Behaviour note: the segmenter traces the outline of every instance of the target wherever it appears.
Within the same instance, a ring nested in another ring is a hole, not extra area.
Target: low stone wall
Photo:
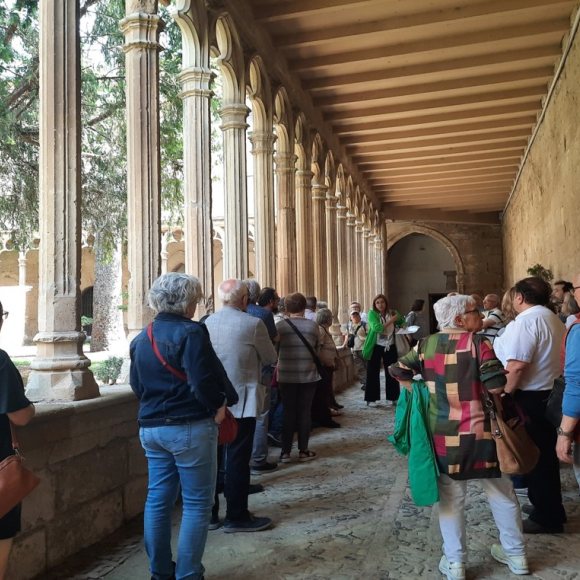
[[[147,464],[138,438],[137,411],[139,404],[128,386],[101,388],[102,395],[99,399],[55,405],[38,405],[37,415],[31,424],[19,430],[18,436],[28,467],[41,478],[41,485],[23,502],[23,530],[16,538],[7,577],[13,580],[26,580],[42,573],[78,551],[99,541],[143,511],[147,485]]]
[[[334,391],[338,393],[342,392],[356,381],[355,372],[352,354],[349,348],[345,347],[339,347],[337,348],[339,355],[340,363],[338,364],[333,376],[333,383]]]

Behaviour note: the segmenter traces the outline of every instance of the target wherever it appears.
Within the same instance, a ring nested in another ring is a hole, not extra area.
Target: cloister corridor
[[[366,408],[361,390],[356,385],[338,397],[345,406],[341,429],[314,429],[311,444],[320,456],[315,462],[285,464],[271,474],[252,477],[252,481],[265,485],[265,492],[250,496],[250,511],[274,518],[272,530],[248,534],[226,534],[220,529],[209,533],[204,559],[206,580],[224,580],[228,578],[243,580],[428,580],[442,577],[437,568],[441,550],[436,507],[417,508],[410,499],[407,478],[407,459],[398,455],[385,436],[392,432],[394,412],[391,407]],[[139,518],[129,526],[60,566],[52,574],[39,577],[45,580],[76,579],[135,580],[148,578],[147,558],[142,543],[142,523]],[[532,578],[547,580],[571,580],[578,577],[580,566],[580,504],[577,485],[570,469],[562,469],[565,508],[568,514],[567,534],[530,536],[528,542]],[[489,555],[489,546],[498,540],[491,513],[478,484],[472,481],[469,485],[467,516],[469,551],[468,578],[495,580],[515,577]],[[276,459],[277,448],[271,448],[271,460]]]
[[[28,7],[26,23],[36,26],[30,96],[15,85],[7,101],[16,128],[34,150],[35,229],[26,239],[16,223],[23,213],[16,202],[0,241],[0,300],[13,314],[6,322],[2,346],[21,343],[32,349],[26,393],[37,406],[37,416],[18,434],[29,465],[43,482],[23,503],[22,526],[10,556],[9,580],[60,578],[146,579],[147,575],[139,522],[147,493],[147,467],[138,435],[137,401],[128,385],[99,385],[84,349],[83,302],[91,302],[98,270],[93,231],[86,225],[87,175],[99,164],[86,145],[87,130],[98,131],[105,144],[98,162],[122,174],[116,243],[120,330],[125,347],[154,317],[146,295],[161,272],[180,271],[197,276],[204,291],[195,315],[199,318],[220,308],[216,288],[221,279],[253,277],[282,296],[297,291],[327,301],[332,314],[331,333],[339,344],[354,299],[367,311],[377,293],[385,293],[404,315],[420,296],[428,303],[449,291],[501,295],[537,265],[563,281],[580,271],[580,0],[106,0],[116,9],[111,37],[118,99],[111,107],[104,89],[105,114],[113,110],[122,164],[109,162],[113,147],[101,116],[83,117],[83,54],[80,30],[99,20],[101,0],[6,0],[0,6],[5,23]],[[267,491],[251,498],[253,510],[273,516],[275,528],[260,534],[211,533],[206,553],[207,579],[436,579],[440,541],[433,509],[414,508],[407,491],[405,461],[384,441],[393,421],[392,408],[365,408],[353,377],[351,352],[342,346],[339,356],[348,360],[339,379],[346,409],[342,428],[314,434],[319,461],[285,466],[262,479]],[[569,471],[563,473],[569,521],[566,534],[529,538],[530,559],[536,579],[580,579],[580,501]],[[493,524],[476,485],[472,487],[468,512],[472,578],[504,578],[506,572],[488,556]],[[165,156],[162,126],[169,112],[161,90],[162,54],[174,56],[169,81],[174,90],[175,158]],[[0,181],[0,209],[23,183],[18,173]],[[214,214],[217,164],[223,197],[223,216]],[[166,209],[168,165],[177,210]],[[24,112],[34,115],[34,126],[22,129],[18,120]],[[99,210],[103,187],[91,192]],[[103,79],[92,70],[95,87]]]

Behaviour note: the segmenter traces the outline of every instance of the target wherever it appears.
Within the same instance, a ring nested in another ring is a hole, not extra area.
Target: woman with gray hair
[[[520,509],[509,477],[501,475],[489,419],[484,410],[482,399],[483,388],[493,393],[501,392],[506,381],[502,365],[497,359],[490,342],[485,336],[474,334],[482,329],[482,316],[471,296],[455,295],[440,299],[433,307],[441,331],[421,340],[415,348],[389,368],[390,374],[410,390],[413,375],[421,374],[429,391],[429,425],[435,456],[440,473],[438,481],[439,499],[439,522],[443,540],[443,554],[439,566],[440,571],[450,580],[463,580],[465,576],[466,544],[465,518],[466,480],[479,479],[488,499],[500,536],[501,544],[491,545],[491,555],[516,574],[529,574],[525,550]]]
[[[235,404],[238,397],[213,349],[206,328],[191,320],[202,295],[200,283],[194,276],[178,273],[169,273],[157,278],[149,292],[149,304],[156,314],[154,321],[133,340],[130,347],[131,366],[129,383],[140,402],[138,415],[140,438],[148,462],[149,482],[144,518],[144,536],[152,580],[203,578],[204,569],[201,562],[213,503],[217,464],[217,442],[218,426],[225,416],[225,406]],[[180,488],[183,505],[182,520],[179,534],[176,564],[172,561],[171,540],[171,513]]]

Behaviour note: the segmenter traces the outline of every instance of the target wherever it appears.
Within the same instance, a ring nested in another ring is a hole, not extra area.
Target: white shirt
[[[506,340],[499,349],[505,347],[505,357],[506,361],[515,360],[530,363],[525,371],[519,388],[524,391],[535,391],[548,390],[552,388],[554,379],[560,375],[560,348],[565,329],[564,325],[554,313],[545,307],[536,305],[520,313],[512,324],[508,325],[504,334],[496,339],[494,346],[494,351],[498,341]]]

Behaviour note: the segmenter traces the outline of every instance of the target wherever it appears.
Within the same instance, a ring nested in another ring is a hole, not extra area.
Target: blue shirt
[[[566,385],[564,393],[562,408],[563,414],[569,417],[580,419],[580,323],[572,326],[569,331],[566,341],[566,351],[564,372],[564,376]]]
[[[247,314],[262,320],[266,326],[270,339],[274,340],[278,333],[276,327],[274,318],[272,312],[265,308],[256,304],[248,304],[246,310]]]

